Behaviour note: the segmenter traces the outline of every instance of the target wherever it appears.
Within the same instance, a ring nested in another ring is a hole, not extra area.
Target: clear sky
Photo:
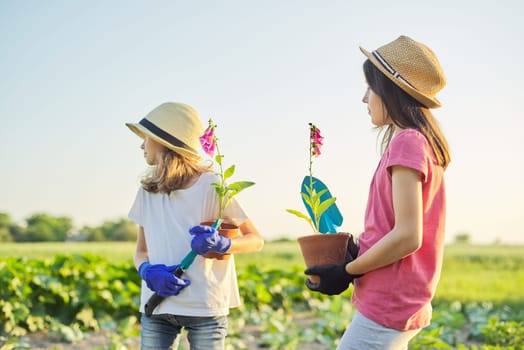
[[[448,211],[447,232],[448,242],[458,233],[468,232],[476,243],[524,242],[524,137],[524,117],[520,104],[524,99],[524,4],[521,0],[363,1],[278,0],[258,1],[27,1],[1,0],[0,5],[0,135],[0,210],[9,213],[17,222],[36,212],[72,217],[76,226],[95,225],[126,216],[145,168],[140,139],[125,127],[124,122],[136,122],[157,105],[166,101],[186,102],[198,110],[204,122],[211,116],[216,121],[225,163],[238,166],[234,180],[250,180],[258,183],[237,197],[265,238],[292,237],[311,233],[306,223],[285,212],[285,208],[304,210],[299,194],[301,180],[307,172],[308,122],[315,122],[325,137],[324,153],[314,163],[314,174],[328,184],[345,219],[341,230],[360,234],[370,180],[379,159],[377,137],[361,99],[366,87],[361,68],[364,58],[358,46],[372,50],[404,34],[428,45],[438,54],[449,83],[439,95],[444,107],[434,111],[451,145],[452,162],[447,171]]]

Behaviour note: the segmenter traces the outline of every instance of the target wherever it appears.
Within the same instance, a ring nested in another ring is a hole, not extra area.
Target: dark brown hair
[[[386,110],[387,114],[395,125],[389,125],[385,128],[384,135],[382,139],[382,152],[387,148],[393,136],[396,126],[403,129],[410,128],[420,131],[426,138],[436,157],[437,163],[445,169],[448,165],[450,161],[450,157],[448,144],[436,120],[430,110],[425,106],[406,93],[389,79],[381,72],[368,60],[365,60],[363,67],[365,77],[370,89],[380,97]]]

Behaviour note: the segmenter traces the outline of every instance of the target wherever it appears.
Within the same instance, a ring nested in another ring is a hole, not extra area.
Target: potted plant
[[[313,159],[321,154],[321,148],[324,139],[319,128],[312,123],[309,123],[310,134],[309,141],[309,175],[305,176],[301,188],[301,198],[307,210],[308,214],[292,209],[285,209],[290,213],[308,222],[313,230],[313,234],[301,236],[297,239],[303,255],[306,266],[337,264],[343,263],[346,255],[348,241],[350,236],[346,233],[337,233],[337,229],[342,223],[343,219],[335,203],[337,197],[332,197],[326,185],[321,181],[313,176]],[[318,276],[310,276],[310,280],[314,283],[318,283]]]
[[[239,181],[228,184],[227,180],[233,176],[235,171],[235,165],[230,166],[224,170],[223,159],[224,155],[220,153],[218,142],[215,132],[217,126],[210,117],[208,125],[203,135],[199,139],[204,152],[214,159],[219,168],[219,181],[212,183],[218,196],[219,206],[219,211],[217,220],[221,223],[218,227],[219,234],[231,238],[233,238],[238,235],[238,227],[234,224],[222,222],[222,216],[225,209],[229,204],[233,197],[245,189],[256,183],[249,181]],[[229,259],[229,254],[222,254],[210,252],[203,256],[207,258],[225,259]],[[201,224],[212,226],[214,222],[212,221],[201,222]]]

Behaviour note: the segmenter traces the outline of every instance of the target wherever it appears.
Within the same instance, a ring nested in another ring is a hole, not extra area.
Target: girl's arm
[[[393,263],[414,252],[419,249],[422,243],[423,233],[422,183],[419,172],[413,169],[400,166],[393,166],[391,170],[392,172],[392,186],[393,206],[395,218],[395,225],[392,230],[355,260],[346,265],[346,271],[350,274],[362,274]]]
[[[250,219],[246,219],[239,227],[240,231],[243,235],[232,239],[230,250],[229,248],[228,253],[233,254],[240,253],[255,252],[259,251],[263,248],[264,242],[262,237]]]
[[[137,270],[142,263],[148,261],[147,245],[146,244],[144,232],[144,228],[140,225],[137,236],[136,247],[134,258],[134,264]]]

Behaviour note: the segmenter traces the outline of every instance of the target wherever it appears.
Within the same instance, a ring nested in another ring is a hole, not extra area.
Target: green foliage
[[[137,227],[134,222],[126,218],[121,218],[115,221],[106,221],[101,226],[95,227],[84,226],[79,232],[73,233],[73,223],[71,218],[67,217],[56,217],[43,213],[34,214],[25,219],[25,227],[20,226],[13,222],[10,215],[6,213],[0,212],[0,242],[54,242],[75,241],[136,241],[137,231]]]
[[[82,238],[87,241],[136,241],[137,231],[137,225],[129,219],[122,218],[115,221],[106,221],[101,226],[95,227],[84,226],[80,231],[80,236],[86,236]]]
[[[132,264],[110,264],[102,257],[89,254],[81,255],[65,255],[59,254],[52,260],[35,260],[24,258],[9,258],[0,261],[0,282],[3,286],[0,290],[0,326],[0,334],[17,337],[27,333],[48,330],[65,341],[74,342],[83,338],[83,332],[100,330],[103,323],[114,320],[120,321],[133,317],[136,324],[139,292],[140,288],[139,279]]]
[[[521,349],[524,345],[524,321],[510,320],[518,317],[517,310],[504,306],[495,307],[490,303],[478,303],[472,302],[464,304],[455,302],[450,305],[441,305],[434,312],[431,325],[420,333],[410,344],[410,349],[453,349],[457,347],[461,349],[468,349],[463,343],[483,344],[482,349]]]
[[[33,242],[50,241],[64,241],[71,232],[73,226],[71,218],[65,217],[54,217],[50,215],[42,213],[38,213],[32,215],[26,219],[26,227],[21,236],[17,241]]]
[[[46,260],[55,259],[55,254],[78,255],[83,255],[87,253],[103,256],[110,264],[117,263],[129,262],[135,251],[136,243],[134,242],[43,242],[37,243],[6,243],[0,244],[0,260],[6,257],[19,258],[25,257],[34,260]]]
[[[461,233],[457,233],[455,236],[455,243],[460,244],[469,244],[471,241],[471,237],[469,233],[463,232]]]
[[[11,242],[15,240],[21,236],[22,228],[18,225],[12,221],[12,219],[10,215],[4,212],[0,212],[0,242]]]
[[[471,245],[446,245],[441,279],[437,288],[436,300],[451,303],[457,300],[464,302],[485,302],[502,303],[508,305],[522,305],[524,298],[522,287],[524,283],[524,246],[496,245],[475,246]]]
[[[29,255],[42,245],[46,246],[51,257],[40,259],[21,257],[0,258],[0,350],[24,348],[24,334],[46,330],[54,337],[73,343],[84,338],[87,332],[110,330],[114,333],[112,348],[121,349],[126,335],[136,334],[138,325],[139,278],[130,260],[134,244],[125,245],[122,252],[116,252],[124,244],[54,244],[54,253],[49,244],[19,245],[26,248],[24,255]],[[235,256],[243,305],[231,312],[227,349],[252,349],[255,342],[259,348],[276,349],[302,349],[305,343],[318,343],[317,349],[334,349],[355,312],[350,302],[351,288],[341,295],[330,297],[309,291],[304,285],[303,267],[297,243],[290,240],[277,243],[268,242],[263,253]],[[514,290],[513,278],[520,284],[523,268],[522,247],[471,247],[467,248],[453,246],[447,249],[439,293],[433,303],[434,311],[431,325],[419,333],[410,344],[410,349],[507,350],[524,348],[524,301],[521,284]],[[89,254],[56,254],[56,251],[74,251],[71,247],[93,250],[110,258]],[[506,284],[492,284],[494,270],[502,275],[507,269],[511,275],[504,275]],[[470,285],[462,286],[461,293],[457,290],[446,290],[450,284],[461,280],[466,279]],[[475,299],[471,291],[480,292]],[[7,256],[0,248],[0,256]],[[486,300],[488,296],[494,296],[492,301]],[[16,246],[9,244],[10,252]]]
[[[524,343],[524,322],[508,321],[501,321],[499,317],[495,316],[491,316],[488,321],[488,323],[482,326],[481,333],[487,344],[499,346],[522,346]]]

